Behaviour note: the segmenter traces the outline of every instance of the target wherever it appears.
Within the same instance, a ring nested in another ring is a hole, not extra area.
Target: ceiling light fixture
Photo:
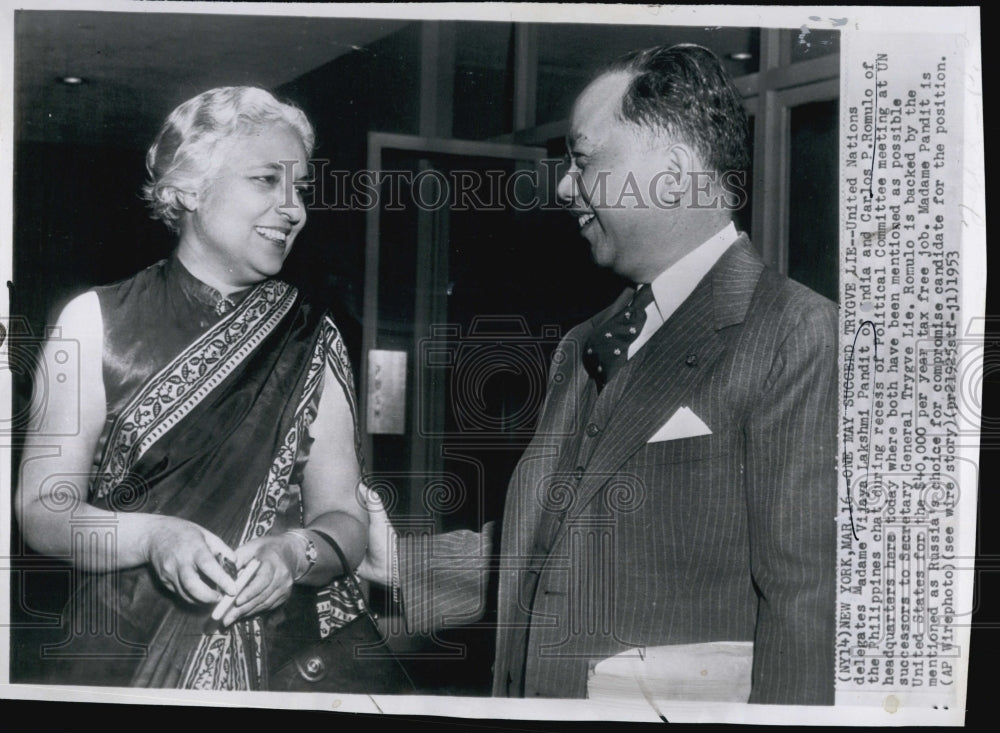
[[[732,60],[737,61],[747,61],[752,59],[753,55],[748,52],[737,52],[735,53],[731,53],[727,56]]]
[[[72,86],[80,85],[84,83],[84,79],[82,77],[69,75],[67,76],[63,76],[58,79],[61,83]]]

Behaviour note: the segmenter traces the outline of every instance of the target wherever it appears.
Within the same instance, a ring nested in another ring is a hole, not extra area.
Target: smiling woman
[[[308,155],[314,143],[313,130],[299,109],[279,104],[265,91],[253,88],[220,88],[205,93],[179,106],[170,117],[146,157],[151,180],[143,190],[156,216],[180,233],[178,258],[204,276],[207,283],[223,292],[247,287],[278,273],[307,217],[298,192],[300,182],[308,173]],[[203,128],[206,109],[213,109],[213,126]]]
[[[270,638],[295,585],[321,586],[356,566],[364,552],[368,518],[355,496],[361,475],[352,377],[343,344],[333,320],[276,278],[307,216],[298,191],[313,144],[312,128],[302,112],[253,87],[211,89],[181,105],[169,116],[147,155],[148,182],[143,191],[154,215],[179,236],[173,255],[124,281],[93,289],[70,301],[58,319],[62,338],[80,342],[80,363],[68,386],[79,395],[79,412],[67,401],[38,410],[25,451],[16,505],[23,536],[39,552],[70,559],[79,570],[73,596],[63,613],[61,654],[46,661],[43,680],[67,684],[242,689],[266,688],[268,663],[277,663]],[[346,553],[347,568],[315,531],[333,536]],[[341,622],[360,610],[347,600],[339,610]],[[45,360],[57,358],[58,342],[44,344]],[[78,418],[78,431],[60,429]]]
[[[182,233],[178,250],[181,259],[205,271],[210,283],[222,291],[247,287],[279,272],[296,236],[305,223],[306,213],[294,187],[285,181],[287,171],[306,170],[307,161],[302,143],[292,129],[284,123],[274,123],[259,136],[238,138],[228,143],[228,150],[216,174],[207,183],[203,191],[183,196],[189,213],[188,224]]]

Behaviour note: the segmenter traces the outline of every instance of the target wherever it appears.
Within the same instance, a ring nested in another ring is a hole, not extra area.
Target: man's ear
[[[655,179],[655,193],[659,202],[664,208],[671,209],[678,208],[691,186],[691,174],[696,158],[688,146],[682,143],[667,143],[659,152],[662,163]]]

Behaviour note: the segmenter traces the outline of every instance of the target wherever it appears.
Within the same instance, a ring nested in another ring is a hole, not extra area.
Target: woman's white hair
[[[280,102],[267,91],[254,87],[219,87],[204,92],[178,106],[167,118],[146,156],[147,180],[143,188],[143,196],[152,210],[152,218],[162,220],[172,231],[178,231],[179,219],[186,208],[181,202],[182,192],[200,191],[219,163],[218,156],[214,154],[218,144],[228,138],[249,135],[277,122],[286,123],[298,134],[308,157],[312,154],[315,138],[314,130],[303,112],[295,106]]]

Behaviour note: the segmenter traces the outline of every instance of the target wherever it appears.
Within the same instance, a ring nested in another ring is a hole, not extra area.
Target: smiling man
[[[573,106],[569,138],[571,166],[558,192],[578,223],[596,262],[633,282],[612,305],[568,333],[553,359],[545,402],[534,436],[510,480],[502,528],[494,695],[583,698],[594,661],[635,648],[736,641],[753,643],[751,703],[833,704],[837,407],[837,316],[835,304],[766,267],[744,234],[737,233],[729,207],[743,199],[731,189],[748,164],[747,121],[742,102],[715,55],[702,47],[686,45],[643,50],[622,58],[593,80]],[[443,611],[456,597],[442,553],[437,553],[438,571],[431,594],[417,590],[420,574],[403,570],[403,593],[410,614],[427,613],[419,597]],[[402,556],[404,569],[422,561]],[[369,542],[378,544],[379,521]]]

